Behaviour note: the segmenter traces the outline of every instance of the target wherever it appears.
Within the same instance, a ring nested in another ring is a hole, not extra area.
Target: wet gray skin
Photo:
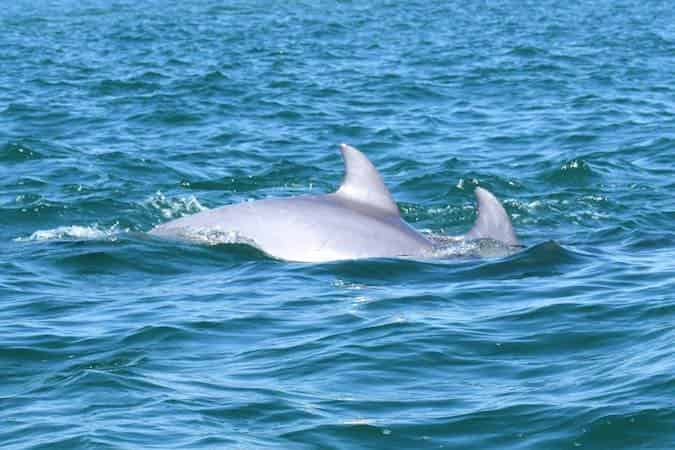
[[[433,257],[434,243],[407,224],[401,217],[397,206],[377,170],[362,152],[343,143],[341,149],[345,165],[345,177],[338,191],[329,194],[260,200],[225,206],[188,216],[162,224],[151,230],[150,234],[163,237],[200,241],[210,234],[229,235],[232,242],[243,242],[253,245],[273,257],[290,261],[317,262],[382,257],[409,257],[424,258]],[[492,239],[508,246],[519,246],[510,220],[502,205],[491,193],[482,188],[476,188],[475,192],[478,203],[478,217],[472,229],[464,235],[451,238],[458,240]]]

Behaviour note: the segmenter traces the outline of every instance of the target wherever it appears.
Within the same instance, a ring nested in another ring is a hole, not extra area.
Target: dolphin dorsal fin
[[[340,148],[344,160],[345,168],[345,175],[336,195],[377,209],[388,214],[399,216],[399,212],[398,208],[378,171],[363,153],[351,146],[342,143]]]
[[[473,228],[464,236],[469,239],[490,238],[504,243],[508,245],[517,246],[519,243],[516,236],[510,219],[502,205],[493,194],[483,188],[477,187],[475,193],[478,204],[478,216]]]

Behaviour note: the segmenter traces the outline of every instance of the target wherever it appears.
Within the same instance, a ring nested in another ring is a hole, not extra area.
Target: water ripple
[[[23,1],[5,3],[0,14],[0,257],[0,423],[0,440],[7,448],[484,448],[489,449],[588,448],[672,448],[673,428],[675,283],[672,178],[675,113],[672,84],[675,17],[669,2],[522,3],[511,1],[480,3],[400,1],[295,3],[191,1],[38,2],[29,6]],[[489,242],[453,244],[438,237],[440,258],[428,260],[392,259],[305,264],[279,262],[227,236],[216,236],[205,246],[160,240],[144,233],[159,223],[214,207],[254,199],[331,192],[344,174],[337,146],[342,141],[359,146],[380,169],[406,220],[430,237],[463,234],[476,218],[474,187],[486,187],[501,198],[525,247],[514,252]]]

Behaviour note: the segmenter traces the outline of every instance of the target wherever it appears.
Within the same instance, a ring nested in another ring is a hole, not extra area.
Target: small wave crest
[[[215,228],[184,228],[177,233],[177,237],[194,243],[212,246],[230,244],[243,244],[258,248],[254,241],[241,235],[238,231],[226,230]]]
[[[520,246],[510,246],[499,241],[491,239],[486,239],[466,240],[459,237],[454,237],[430,234],[426,236],[434,243],[434,248],[430,256],[433,258],[460,258],[464,257],[471,258],[498,258],[512,255],[522,250]]]
[[[543,276],[556,275],[585,260],[585,254],[567,248],[554,241],[546,241],[516,252],[504,258],[485,262],[470,268],[463,273],[483,278],[492,277],[508,277]]]
[[[209,209],[200,204],[200,203],[194,195],[172,198],[167,198],[162,192],[158,191],[151,197],[144,202],[145,207],[158,211],[165,220],[173,219],[203,211]]]
[[[0,146],[0,161],[7,162],[21,162],[36,159],[40,159],[44,156],[33,148],[25,143],[10,142],[4,145]]]
[[[44,241],[63,240],[115,240],[119,233],[130,231],[127,229],[121,229],[117,223],[109,227],[102,227],[98,225],[86,226],[73,225],[69,226],[62,226],[52,229],[34,231],[30,236],[24,237],[18,237],[13,240],[17,242]]]
[[[578,158],[564,162],[560,167],[550,171],[548,175],[548,179],[553,182],[559,184],[585,185],[592,181],[597,177],[597,173],[592,168],[588,162],[582,159]]]

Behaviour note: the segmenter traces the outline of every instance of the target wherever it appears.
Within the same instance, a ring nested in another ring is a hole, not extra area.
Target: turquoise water
[[[675,9],[670,2],[621,0],[590,2],[363,2],[69,1],[32,2],[17,0],[0,10],[0,401],[0,444],[5,449],[286,448],[666,449],[675,447],[675,209],[673,171],[675,160]],[[161,241],[145,234],[153,225],[204,209],[245,200],[327,192],[336,188],[342,177],[338,144],[345,141],[363,150],[380,169],[406,220],[425,233],[456,234],[466,231],[475,218],[473,187],[485,186],[502,199],[527,250],[505,258],[447,258],[433,261],[377,260],[316,264],[282,263],[243,245],[200,246]]]

